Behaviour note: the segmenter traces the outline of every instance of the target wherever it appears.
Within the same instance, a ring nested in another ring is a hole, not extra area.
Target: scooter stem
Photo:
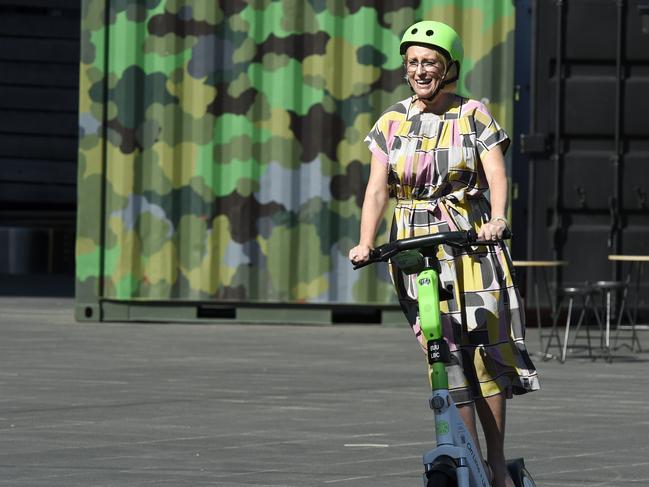
[[[443,340],[441,320],[438,283],[439,281],[438,272],[432,268],[427,268],[418,274],[417,279],[417,285],[419,296],[419,310],[421,331],[427,343],[429,361],[432,354],[442,352],[439,349],[440,341]],[[431,365],[431,383],[433,391],[443,389],[448,389],[448,376],[446,370],[446,365],[442,362],[433,362]]]

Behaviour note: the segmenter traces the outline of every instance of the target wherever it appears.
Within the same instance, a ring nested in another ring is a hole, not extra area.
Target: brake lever
[[[455,249],[461,249],[465,248],[469,245],[473,245],[473,243],[472,242],[463,244],[451,242],[446,242],[448,243],[444,244]]]
[[[499,244],[499,242],[500,242],[504,241],[502,239],[499,239],[495,240],[477,240],[471,243],[472,246],[495,246]]]

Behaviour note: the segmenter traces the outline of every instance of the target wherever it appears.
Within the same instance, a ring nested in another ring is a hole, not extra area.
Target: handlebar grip
[[[352,262],[353,270],[357,270],[373,263],[373,261],[369,260],[357,264],[353,263]]]
[[[508,240],[512,238],[512,233],[507,227],[503,233],[500,239],[494,240],[477,240],[477,237],[472,243],[473,245],[486,246],[493,246],[498,245],[498,243],[504,240]]]
[[[373,248],[375,249],[370,249],[369,258],[365,261],[361,263],[355,264],[353,262],[353,269],[356,270],[376,262],[376,261],[380,260],[381,254],[380,248]]]
[[[377,259],[381,257],[381,254],[380,249],[376,248],[372,249],[371,248],[369,255],[369,260]]]

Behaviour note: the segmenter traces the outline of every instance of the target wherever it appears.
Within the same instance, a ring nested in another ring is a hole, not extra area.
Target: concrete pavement
[[[407,329],[365,325],[305,326],[155,324],[78,324],[73,321],[72,299],[0,298],[0,486],[291,486],[391,487],[421,485],[421,453],[433,445],[425,364],[414,338]],[[537,361],[543,390],[508,402],[508,455],[523,456],[539,487],[649,486],[649,353],[619,352],[612,363],[570,358],[567,363]],[[529,334],[528,349],[539,350],[534,329]],[[645,349],[649,349],[649,333],[639,335]]]

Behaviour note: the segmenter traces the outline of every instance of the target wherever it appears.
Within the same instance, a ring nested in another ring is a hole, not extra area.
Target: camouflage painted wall
[[[362,140],[384,108],[409,95],[397,46],[403,30],[415,20],[434,19],[451,23],[464,38],[466,54],[460,88],[464,95],[487,99],[493,114],[511,131],[514,8],[510,0],[405,0],[401,2],[375,2],[368,0],[230,0],[210,3],[203,0],[83,0],[80,107],[79,194],[77,257],[77,302],[93,302],[99,299],[218,300],[300,303],[386,303],[395,301],[385,268],[353,272],[345,256],[357,239],[362,196],[368,172],[369,153]],[[378,240],[386,240],[387,219]]]

